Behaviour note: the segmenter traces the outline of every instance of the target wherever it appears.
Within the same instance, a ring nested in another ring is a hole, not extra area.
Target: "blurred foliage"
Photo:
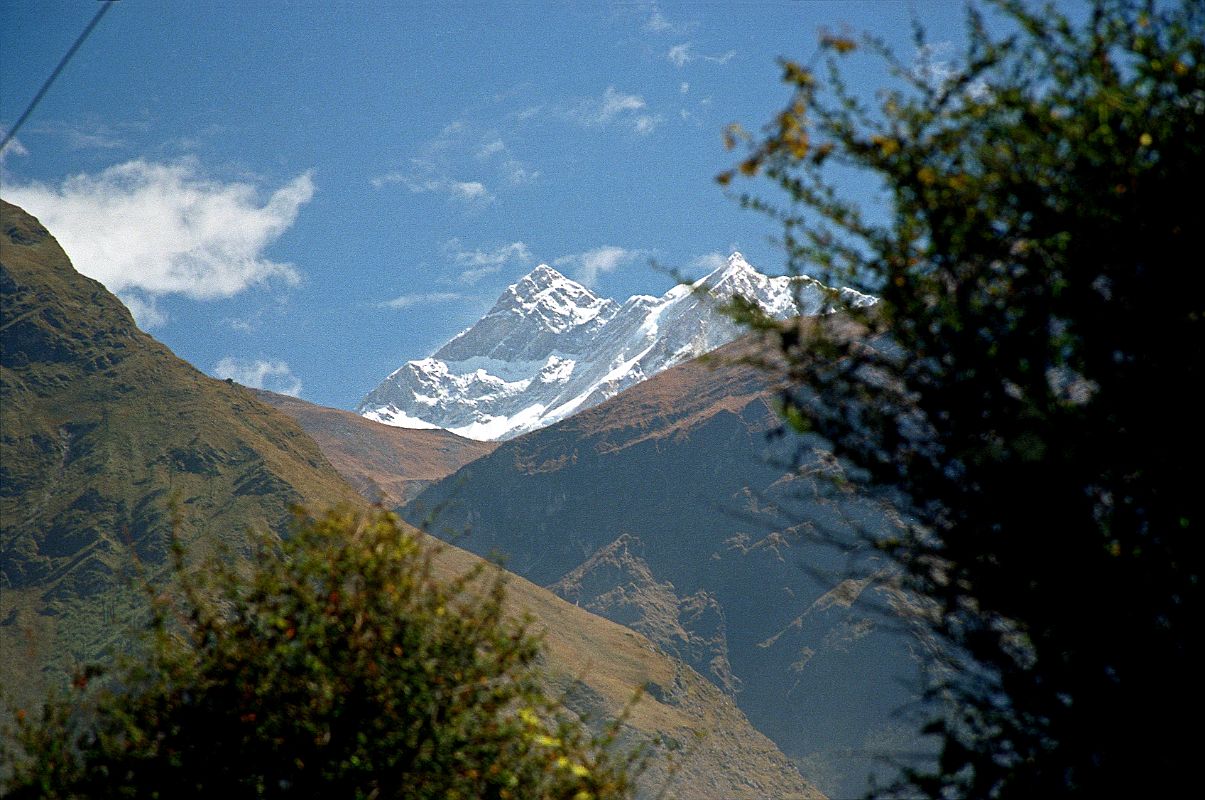
[[[438,547],[384,512],[368,517],[351,512],[333,512],[302,524],[287,542],[266,545],[251,569],[217,566],[203,574],[187,569],[181,547],[175,549],[178,590],[155,596],[146,656],[128,658],[109,675],[92,668],[79,674],[69,695],[52,697],[38,721],[20,712],[4,756],[9,772],[7,797],[232,797],[559,798],[579,800],[629,797],[636,755],[618,755],[612,733],[593,739],[543,691],[538,669],[539,641],[505,612],[503,571],[484,564],[448,582],[432,573]],[[203,583],[196,574],[217,575]]]
[[[935,765],[904,765],[899,790],[931,797],[1187,796],[1197,781],[1197,737],[1184,731],[1201,720],[1204,667],[1201,654],[1202,474],[1205,434],[1199,392],[1205,360],[1205,5],[1198,0],[1037,5],[1001,0],[988,17],[971,8],[965,54],[945,62],[917,26],[915,58],[899,58],[880,42],[825,35],[814,63],[783,62],[792,100],[758,138],[734,126],[725,139],[748,153],[719,183],[762,173],[787,192],[789,203],[772,203],[746,193],[741,201],[782,221],[790,266],[832,285],[852,285],[879,295],[877,306],[787,328],[753,320],[785,355],[793,385],[784,398],[795,427],[824,435],[851,476],[892,492],[906,519],[904,534],[873,543],[894,558],[945,646],[926,731],[940,743]],[[886,67],[886,87],[871,101],[847,81],[860,57]],[[868,213],[850,198],[864,187],[881,187],[887,213]]]

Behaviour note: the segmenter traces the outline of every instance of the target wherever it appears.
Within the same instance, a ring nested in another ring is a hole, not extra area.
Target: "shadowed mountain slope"
[[[914,738],[901,736],[892,712],[913,700],[918,674],[909,649],[915,646],[894,611],[903,601],[886,571],[879,572],[872,552],[844,554],[823,542],[835,538],[852,543],[854,527],[878,531],[891,522],[875,503],[823,477],[838,469],[817,441],[768,437],[778,424],[772,382],[764,372],[738,362],[751,343],[742,339],[708,359],[676,366],[601,404],[551,426],[510,441],[420,494],[405,510],[416,520],[440,508],[436,534],[469,531],[456,544],[478,553],[501,553],[508,568],[585,608],[635,629],[693,666],[732,696],[753,721],[830,794],[860,796],[875,762],[865,754],[916,751]],[[798,445],[808,450],[802,475],[786,467]],[[847,571],[852,557],[863,580],[851,580]]]
[[[0,552],[0,684],[8,698],[27,708],[81,665],[131,647],[130,630],[141,618],[145,596],[134,587],[161,574],[173,527],[195,556],[221,554],[238,559],[246,552],[248,528],[286,534],[293,503],[366,505],[294,421],[258,400],[251,390],[205,377],[137,328],[124,306],[98,283],[76,273],[52,236],[36,220],[11,204],[0,203]],[[598,723],[617,716],[640,686],[649,688],[621,731],[622,741],[651,745],[657,757],[641,785],[643,796],[655,796],[668,782],[671,798],[820,797],[767,738],[756,732],[732,702],[686,665],[665,655],[644,637],[576,607],[519,578],[512,581],[508,601],[515,614],[534,616],[533,628],[546,631],[545,667],[554,691],[575,711]],[[445,576],[461,575],[481,560],[457,548],[447,548],[437,563]],[[680,769],[671,778],[667,757],[672,752]]]

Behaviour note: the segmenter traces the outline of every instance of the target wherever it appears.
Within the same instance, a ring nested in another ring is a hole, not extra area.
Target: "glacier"
[[[737,251],[718,269],[691,284],[678,284],[660,297],[636,295],[619,305],[543,264],[506,289],[486,315],[425,359],[405,362],[364,398],[356,412],[369,419],[404,428],[442,428],[474,440],[505,440],[546,426],[603,401],[646,378],[733,341],[745,330],[726,315],[724,307],[737,294],[757,304],[768,314],[780,319],[831,313],[836,305],[864,306],[876,299],[847,288],[837,290],[840,300],[835,304],[832,290],[807,276],[768,277],[757,270]]]

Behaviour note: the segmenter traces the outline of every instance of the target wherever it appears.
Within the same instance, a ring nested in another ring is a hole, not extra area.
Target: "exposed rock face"
[[[758,272],[737,252],[723,266],[690,286],[678,285],[659,298],[637,295],[622,304],[594,295],[591,291],[543,264],[506,290],[484,318],[440,348],[432,357],[405,363],[364,399],[357,411],[370,419],[402,427],[439,427],[476,440],[505,439],[546,426],[599,403],[672,366],[711,351],[737,338],[743,330],[724,313],[724,307],[738,294],[777,318],[824,314],[832,309],[837,294],[847,304],[873,303],[873,299],[850,290],[832,291],[805,277],[768,277]]]
[[[632,534],[623,534],[612,543],[601,548],[582,564],[549,588],[558,595],[592,612],[613,620],[644,634],[667,651],[699,669],[731,695],[740,689],[740,680],[733,675],[729,659],[723,609],[712,594],[700,589],[688,597],[678,597],[672,583],[657,581],[647,561],[637,553],[643,550],[643,543]]]

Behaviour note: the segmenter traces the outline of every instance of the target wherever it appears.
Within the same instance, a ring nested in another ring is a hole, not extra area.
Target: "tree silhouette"
[[[990,33],[981,12],[968,12],[968,47],[958,63],[940,64],[918,29],[916,59],[900,59],[874,39],[820,38],[824,68],[784,61],[792,101],[759,138],[730,128],[729,145],[747,140],[747,157],[717,180],[765,174],[788,194],[781,205],[746,194],[741,201],[781,219],[790,267],[832,285],[855,285],[882,298],[873,309],[851,309],[822,323],[779,327],[745,307],[744,318],[767,333],[786,358],[793,386],[784,396],[789,422],[824,436],[852,478],[890,491],[905,520],[899,536],[874,537],[873,545],[892,557],[944,646],[946,672],[935,687],[927,732],[941,743],[936,767],[906,767],[899,788],[932,797],[1185,796],[1196,782],[1196,737],[1183,731],[1200,719],[1205,670],[1201,654],[1202,474],[1205,428],[1199,391],[1205,359],[1205,4],[1102,0],[1074,9],[1005,0],[995,4],[1004,34]],[[869,103],[847,83],[849,60],[866,55],[886,67],[886,87]],[[858,173],[875,178],[890,202],[884,215],[867,214],[844,190]]]

